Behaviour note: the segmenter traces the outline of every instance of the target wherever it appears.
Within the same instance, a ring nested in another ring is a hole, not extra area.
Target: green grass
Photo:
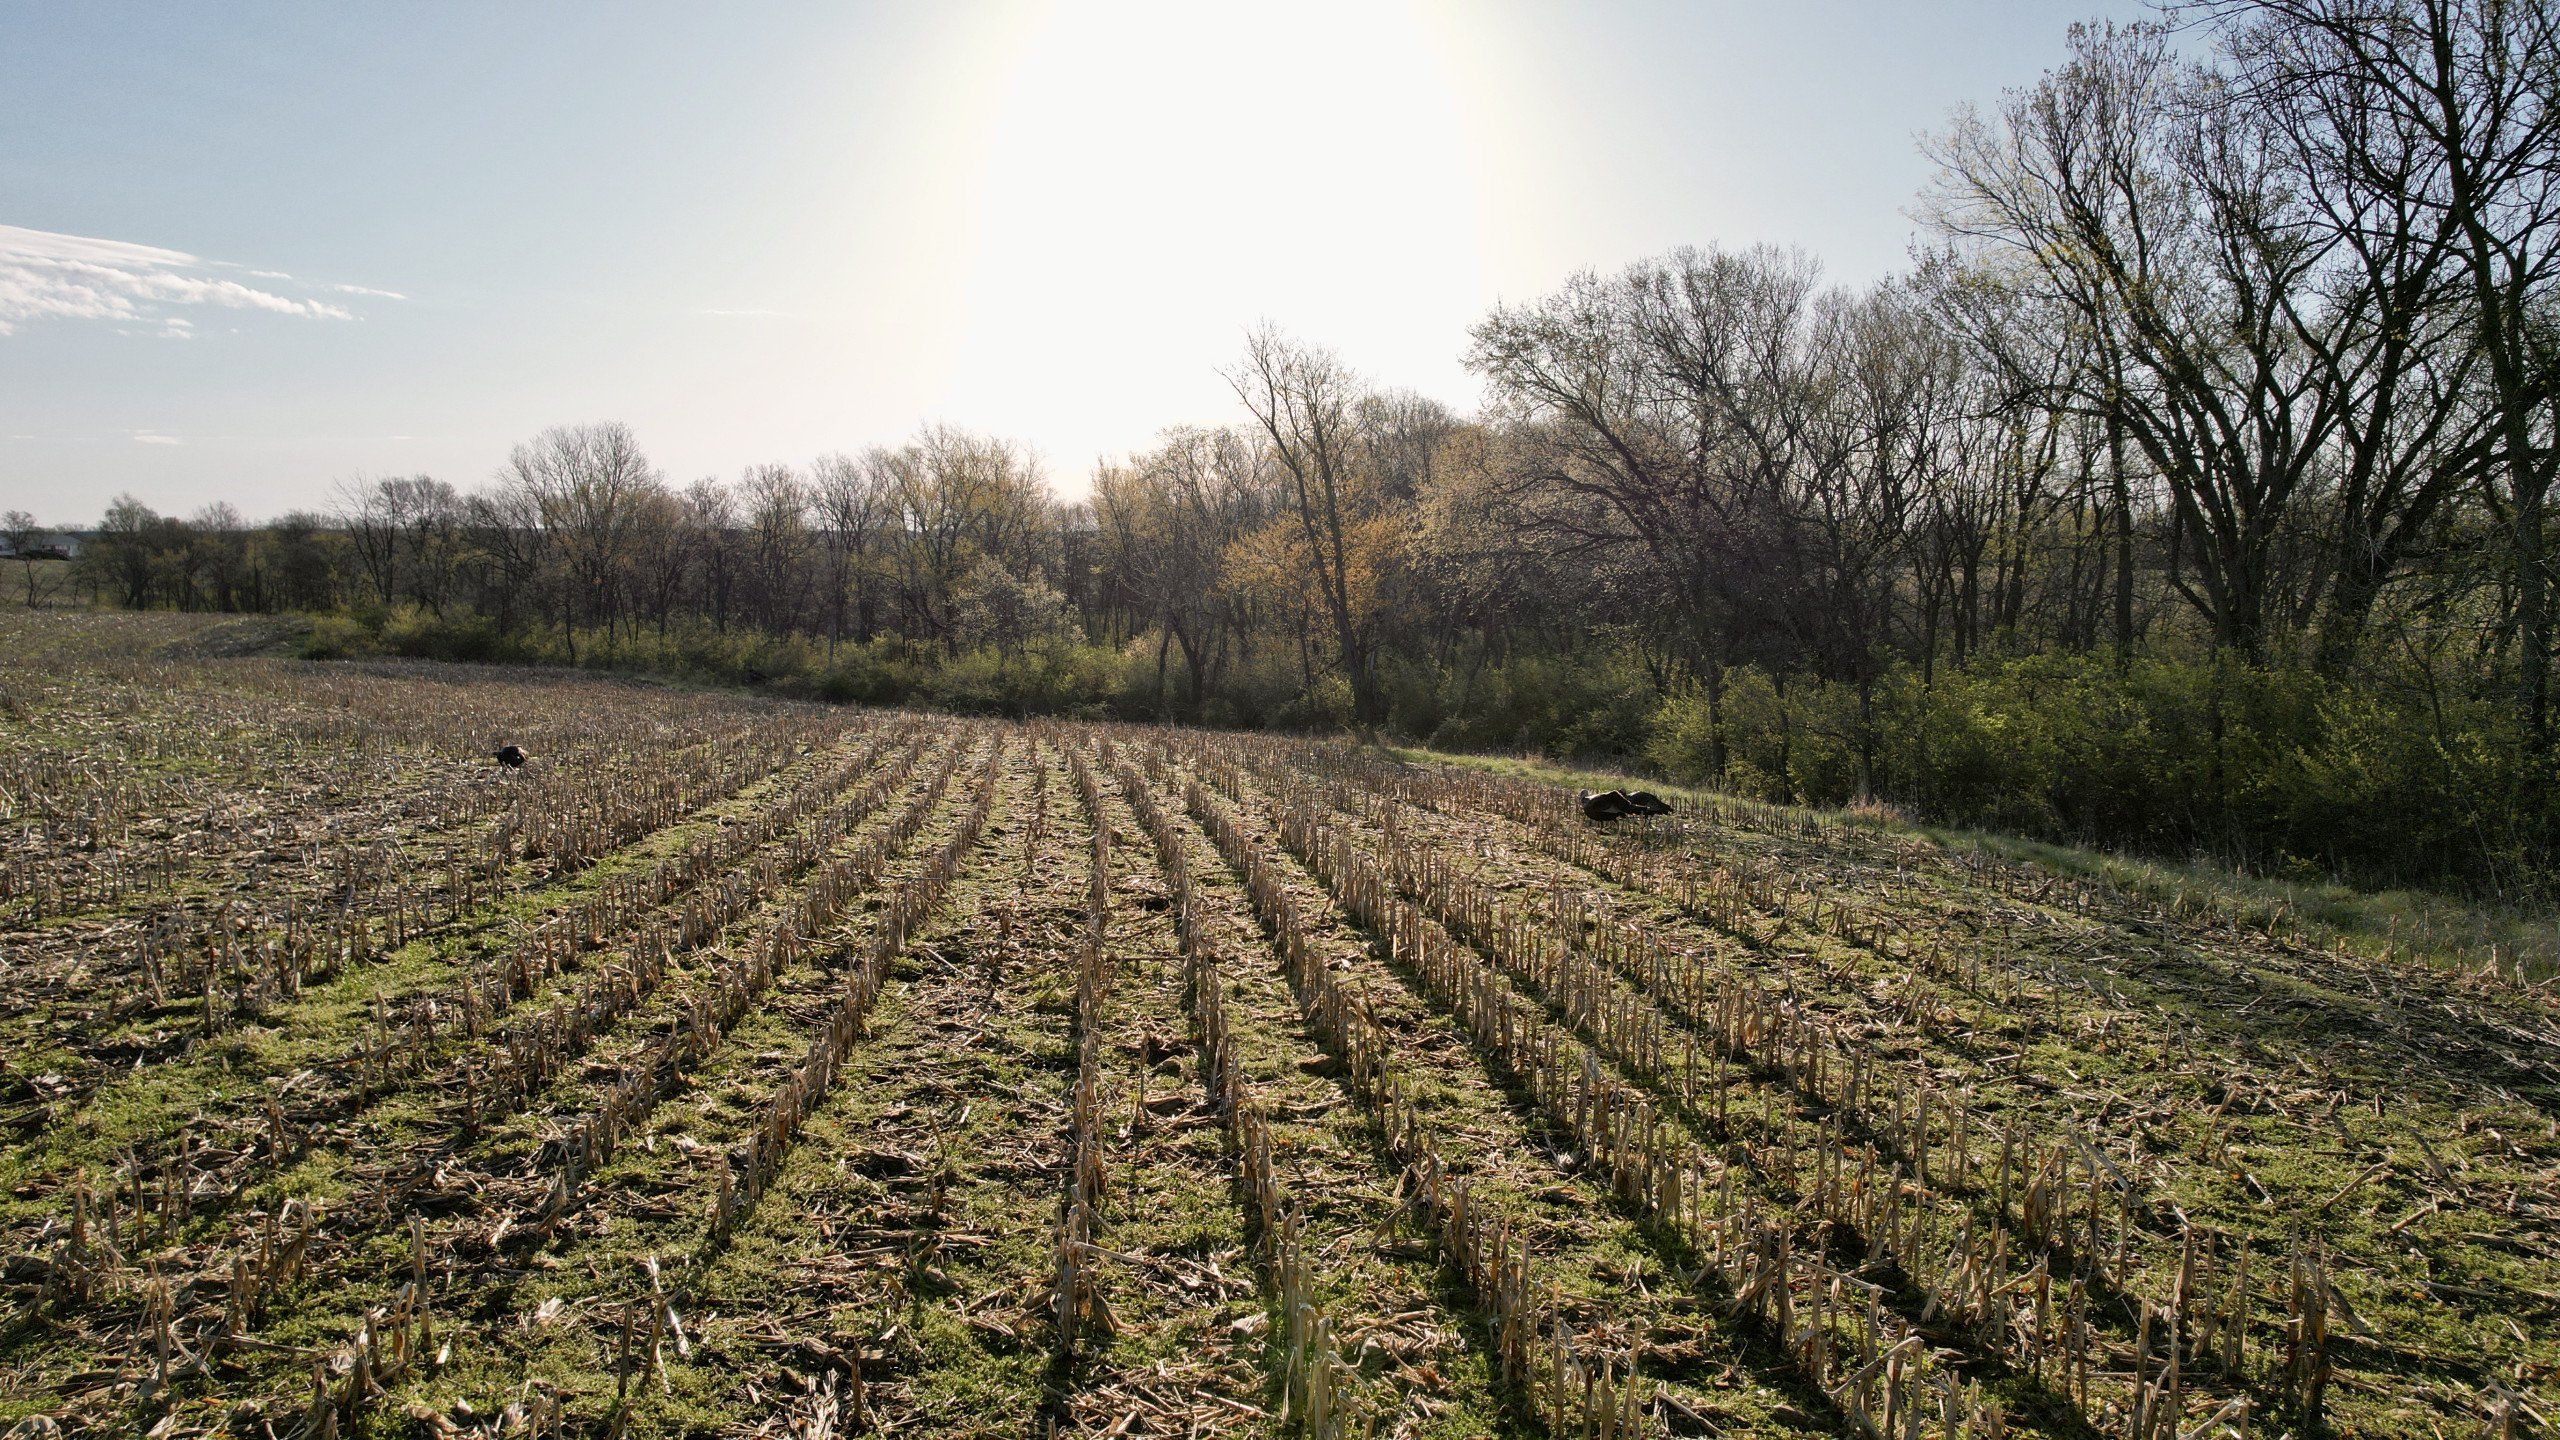
[[[2175,860],[2101,851],[1986,831],[1926,824],[1882,806],[1839,809],[1779,805],[1771,808],[1811,821],[1929,841],[1949,851],[1980,853],[2002,861],[2029,864],[2072,878],[2102,883],[2160,904],[2217,914],[2247,928],[2281,927],[2303,942],[2378,958],[2413,960],[2474,973],[2488,966],[2543,984],[2560,977],[2560,916],[2412,889],[2362,890],[2332,881],[2296,881],[2254,876],[2206,859]],[[1409,763],[1454,766],[1581,789],[1644,788],[1704,805],[1730,800],[1719,792],[1531,757],[1440,752],[1420,747],[1388,747],[1384,752]]]

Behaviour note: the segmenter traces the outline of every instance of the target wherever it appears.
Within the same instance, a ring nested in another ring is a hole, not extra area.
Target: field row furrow
[[[0,895],[0,1430],[201,1440],[1160,1436],[1401,1440],[1821,1435],[1869,1440],[2244,1440],[2251,1432],[2517,1440],[2560,1420],[2560,1037],[2548,995],[2314,944],[2282,913],[2172,905],[1906,830],[1703,796],[1610,825],[1523,766],[1433,764],[1342,741],[890,715],[519,670],[71,657],[65,672],[0,658],[17,703],[1,761]]]
[[[729,1145],[696,1141],[687,1132],[707,1126],[744,1131],[763,1096],[788,1081],[779,1057],[766,1050],[771,1036],[807,1035],[833,1000],[851,953],[850,907],[880,884],[919,834],[950,818],[941,805],[969,746],[952,743],[917,797],[887,824],[841,842],[788,899],[769,890],[734,945],[725,943],[657,1004],[627,1015],[606,1033],[628,1038],[617,1053],[552,1086],[542,1106],[490,1134],[460,1174],[444,1168],[431,1178],[435,1192],[468,1197],[454,1217],[438,1226],[449,1252],[578,1273],[578,1254],[606,1247],[623,1226],[643,1226],[694,1237],[639,1266],[648,1281],[645,1304],[673,1316],[681,1269],[717,1216],[714,1186],[730,1181],[728,1165],[708,1163]],[[510,1265],[500,1264],[432,1287],[427,1303],[455,1317],[456,1342],[477,1352],[456,1363],[464,1374],[505,1354],[511,1342],[476,1317],[521,1321],[513,1296],[524,1284]],[[350,1421],[387,1395],[332,1394],[327,1411]],[[341,1296],[378,1293],[384,1282],[351,1280],[332,1288]],[[606,1290],[581,1291],[581,1304],[602,1304]],[[327,1423],[323,1412],[305,1408],[305,1423]]]
[[[1493,1314],[1493,1345],[1504,1384],[1518,1394],[1523,1413],[1557,1433],[1578,1433],[1584,1425],[1623,1425],[1639,1412],[1710,1417],[1732,1402],[1698,1393],[1687,1379],[1720,1331],[1689,1322],[1674,1347],[1656,1332],[1628,1327],[1630,1316],[1663,1302],[1622,1269],[1616,1286],[1588,1271],[1573,1284],[1565,1275],[1598,1259],[1574,1240],[1623,1183],[1595,1142],[1606,1138],[1583,1124],[1593,1113],[1547,1103],[1537,1081],[1553,1073],[1511,1046],[1523,1032],[1489,1033],[1429,974],[1416,971],[1403,936],[1370,928],[1370,944],[1393,963],[1356,966],[1357,990],[1344,982],[1317,946],[1274,841],[1194,778],[1185,785],[1186,805],[1245,883],[1299,991],[1304,1012],[1333,1045],[1355,1091],[1376,1107],[1393,1152],[1408,1171],[1409,1197],[1451,1263]],[[1496,1076],[1564,1142],[1558,1160],[1608,1176],[1608,1185],[1586,1193],[1557,1174],[1513,1171],[1433,1135],[1451,1082],[1492,1088]],[[1417,1050],[1396,1032],[1411,1026],[1438,1006],[1473,1044],[1448,1057],[1474,1073],[1421,1078],[1406,1067]],[[1695,1263],[1687,1246],[1659,1250],[1660,1230],[1630,1213],[1626,1239],[1666,1266],[1662,1285],[1683,1288],[1681,1262]],[[1880,1399],[1903,1413],[1916,1399],[1898,1352]],[[1596,1281],[1603,1284],[1596,1312],[1573,1293]],[[1346,916],[1358,917],[1358,906],[1336,896]],[[1795,1407],[1770,1404],[1779,1417]],[[1417,989],[1403,996],[1407,976]]]
[[[184,1237],[190,1221],[217,1217],[262,1180],[294,1165],[317,1145],[370,1145],[379,1139],[343,1129],[356,1115],[433,1067],[458,1067],[469,1081],[483,1063],[478,1051],[510,1049],[509,1036],[484,1033],[506,1008],[573,970],[583,955],[636,928],[657,935],[657,952],[700,945],[758,894],[729,871],[775,841],[794,872],[868,810],[913,760],[914,750],[862,794],[811,820],[810,811],[878,759],[879,744],[865,744],[839,764],[818,767],[774,801],[728,823],[705,826],[678,854],[656,866],[589,887],[541,920],[495,960],[474,960],[461,983],[394,1002],[376,990],[365,1034],[337,1053],[303,1047],[287,1056],[225,1054],[196,1084],[164,1083],[143,1092],[166,1101],[155,1125],[125,1092],[143,1087],[129,1082],[107,1097],[134,1140],[117,1160],[108,1192],[135,1196],[133,1229],[109,1242],[138,1249]],[[63,1144],[16,1156],[20,1196],[85,1185],[78,1168],[93,1164],[116,1137],[100,1126],[50,1131]],[[660,917],[654,908],[690,894],[677,917]],[[294,1065],[293,1084],[278,1092],[278,1061]],[[777,859],[768,856],[747,870],[770,879]],[[715,872],[726,879],[706,893],[695,890]],[[391,1018],[396,1009],[412,1017],[404,1027]]]
[[[2228,1301],[2188,1256],[2197,1314],[2163,1307],[2165,1355],[2151,1347],[2150,1305],[2139,1305],[2139,1322],[2103,1339],[2090,1322],[2103,1316],[2074,1270],[2050,1265],[2051,1254],[2086,1260],[2069,1169],[2053,1170],[2053,1157],[2001,1149],[1998,1178],[1983,1183],[2003,1208],[1983,1216],[1841,1131],[1852,1110],[1800,1114],[1798,1096],[1727,1067],[1713,1045],[1703,1066],[1697,1038],[1572,944],[1551,941],[1546,917],[1513,909],[1429,862],[1429,846],[1390,834],[1383,861],[1321,815],[1315,794],[1282,792],[1283,840],[1376,928],[1391,928],[1422,970],[1465,994],[1479,1030],[1528,1034],[1537,1049],[1549,1024],[1566,1032],[1559,1066],[1582,1071],[1580,1087],[1540,1086],[1552,1106],[1570,1106],[1578,1130],[1615,1127],[1640,1154],[1618,1166],[1659,1211],[1677,1217],[1702,1207],[1706,1224],[1784,1239],[1871,1282],[1871,1297],[1936,1344],[1957,1344],[1989,1363],[2016,1410],[2053,1402],[2045,1377],[2104,1429],[2145,1437],[2182,1415],[2188,1389],[2219,1409],[2206,1386],[2186,1384],[2180,1358],[2196,1366],[2228,1358],[2217,1338],[2238,1328],[2210,1304]],[[1471,961],[1462,944],[1512,985],[1502,992],[1467,982]],[[1912,1100],[1898,1115],[1927,1134],[1926,1100]],[[2117,1198],[2093,1167],[2085,1187],[2092,1197]],[[1998,1426],[1995,1410],[1974,1408],[1969,1425]],[[2117,1395],[2109,1376],[2130,1372],[2130,1394]],[[1720,1157],[1696,1148],[1702,1139],[1726,1143]],[[2113,1281],[2101,1273],[2096,1294],[2113,1298]]]
[[[138,920],[51,927],[20,945],[0,987],[21,1003],[7,1011],[42,1038],[21,1052],[38,1061],[48,1052],[83,1059],[46,1078],[30,1116],[50,1119],[117,1071],[180,1058],[200,1043],[261,1022],[312,986],[371,973],[417,939],[473,929],[500,904],[569,880],[606,853],[735,796],[793,762],[823,730],[806,723],[712,735],[641,770],[640,757],[501,790],[515,792],[499,816],[475,821],[421,850],[391,838],[330,850],[323,877],[298,880],[289,866],[206,905],[162,905]]]
[[[2309,1241],[2301,1233],[2301,1209],[2207,1209],[2212,1226],[2136,1189],[2126,1174],[2146,1174],[2121,1147],[2113,1157],[2075,1115],[2028,1122],[2028,1134],[2044,1129],[2043,1153],[2017,1150],[2017,1108],[2001,1103],[2008,1121],[1984,1125],[1969,1111],[1973,1086],[1935,1086],[1927,1067],[1895,1098],[1891,1061],[1869,1066],[1869,1052],[1832,1030],[1834,1017],[1807,1015],[1800,987],[1790,985],[1737,1015],[1730,992],[1714,1002],[1715,1032],[1731,1041],[1731,1021],[1760,1012],[1761,1069],[1817,1100],[1823,1115],[1840,1115],[1862,1100],[1885,1121],[1869,1127],[1869,1138],[1905,1140],[1902,1162],[1935,1155],[1935,1189],[1962,1192],[1971,1178],[1979,1230],[1953,1219],[1955,1261],[1942,1273],[1998,1297],[1988,1272],[1960,1259],[1996,1222],[2032,1244],[2010,1255],[2012,1269],[2038,1247],[2061,1274],[2079,1268],[2098,1286],[2135,1287],[2116,1318],[2132,1329],[2136,1354],[2153,1348],[2152,1309],[2182,1321],[2158,1327],[2158,1343],[2205,1367],[2180,1378],[2246,1373],[2261,1404],[2310,1413],[2333,1388],[2375,1395],[2400,1412],[2466,1412],[2485,1422],[2509,1403],[2509,1379],[2534,1372],[2534,1347],[2507,1312],[2464,1304],[2468,1291],[2429,1285],[2423,1277],[2457,1265],[2479,1274],[2499,1266],[2476,1231],[2449,1245],[2430,1243],[2415,1267],[2405,1225]],[[1731,983],[1696,956],[1650,944],[1626,915],[1600,915],[1587,936],[1577,924],[1558,948],[1624,958],[1632,941],[1657,977],[1667,960],[1705,998]],[[2323,1181],[2296,1181],[2300,1202],[2317,1216],[2388,1168],[2350,1150]],[[2431,1352],[2383,1342],[2369,1325],[2340,1325],[2335,1316],[2360,1312],[2406,1332],[2469,1327],[2459,1345]],[[1390,809],[1351,802],[1361,817],[1382,817],[1386,851],[1403,859],[1417,844]],[[1495,943],[1549,921],[1533,908],[1512,920],[1486,923]],[[2223,1157],[2206,1150],[2192,1161],[2237,1190],[2231,1149]],[[1927,1288],[1929,1314],[1965,1314],[1939,1283]],[[1696,1057],[1673,1055],[1671,1070],[1686,1095]],[[2417,1268],[2416,1285],[2385,1284],[2393,1268]],[[2182,1169],[2152,1161],[2147,1174],[2177,1179]],[[2428,1355],[2419,1377],[2405,1372],[2411,1355]],[[2296,1137],[2290,1156],[2323,1150]],[[2180,1201],[2193,1208],[2196,1186],[2181,1186]],[[2288,1129],[2303,1134],[2313,1117],[2300,1117]],[[1930,1136],[1930,1114],[1944,1131]],[[2085,1266],[2067,1266],[2075,1249]]]
[[[948,750],[931,783],[882,830],[853,829],[899,781],[907,767],[894,766],[855,800],[787,832],[747,864],[754,883],[719,885],[693,896],[687,907],[693,921],[675,940],[664,934],[637,945],[525,1025],[476,1038],[449,1066],[444,1080],[461,1091],[447,1101],[376,1109],[371,1136],[340,1136],[331,1157],[365,1156],[363,1202],[330,1210],[315,1244],[299,1248],[289,1277],[238,1260],[259,1243],[254,1215],[236,1244],[196,1271],[204,1309],[171,1303],[167,1320],[173,1334],[192,1334],[211,1353],[224,1356],[242,1347],[244,1323],[299,1315],[289,1304],[270,1318],[268,1299],[322,1290],[335,1302],[364,1288],[349,1282],[384,1236],[397,1233],[402,1212],[433,1205],[479,1167],[510,1168],[514,1131],[490,1134],[491,1123],[519,1108],[540,1087],[506,1080],[527,1067],[549,1074],[593,1040],[648,1020],[654,1038],[639,1047],[656,1065],[617,1055],[626,1088],[639,1075],[659,1084],[669,1051],[752,998],[758,980],[798,956],[808,926],[855,895],[929,815],[960,756]],[[764,912],[734,956],[709,948],[731,925]],[[575,1153],[554,1145],[558,1160],[545,1173],[554,1194],[575,1171]],[[817,874],[794,905],[778,906],[775,895],[797,873],[815,868]],[[654,1005],[646,1004],[669,978],[682,980]],[[292,1286],[306,1270],[331,1283]],[[509,1045],[536,1031],[541,1043]],[[528,1207],[529,1224],[541,1224],[538,1207]],[[613,1090],[599,1109],[612,1114]]]
[[[2017,1089],[1969,1067],[1948,1075],[1918,1042],[1901,1055],[1875,1044],[1876,1026],[1848,1027],[1793,983],[1780,990],[1708,961],[1699,949],[1669,946],[1625,913],[1589,917],[1511,906],[1461,873],[1461,862],[1445,856],[1429,878],[1399,878],[1449,895],[1444,918],[1496,945],[1525,936],[1523,973],[1543,978],[1585,948],[1652,1000],[1692,1043],[1703,1032],[1722,1054],[1789,1088],[1813,1109],[1807,1116],[1776,1108],[1760,1118],[1796,1129],[1785,1160],[1836,1118],[1909,1169],[1921,1190],[1969,1200],[1973,1222],[1949,1213],[1960,1250],[1981,1234],[2016,1267],[2040,1255],[2058,1274],[2089,1279],[2121,1330],[2139,1337],[2156,1306],[2194,1364],[2250,1377],[2259,1394],[2298,1405],[2333,1365],[2352,1371],[2388,1357],[2340,1336],[2335,1347],[2308,1354],[2303,1336],[2323,1333],[2303,1307],[2338,1304],[2350,1289],[2365,1314],[2433,1328],[2467,1327],[2461,1350],[2440,1356],[2441,1377],[2409,1392],[2410,1403],[2487,1410],[2500,1377],[2533,1363],[2507,1318],[2376,1280],[2407,1263],[2416,1239],[2434,1272],[2495,1267],[2472,1234],[2444,1243],[2395,1229],[2334,1234],[2313,1248],[2300,1237],[2298,1209],[2262,1207],[2246,1195],[2229,1145],[2210,1124],[2178,1127],[2198,1139],[2185,1157],[2150,1148],[2159,1131],[2016,1101]],[[2321,1210],[2386,1171],[2389,1155],[2372,1146],[2344,1153],[2325,1179],[2296,1180],[2298,1204]],[[1382,827],[1391,867],[1432,851],[1395,807],[1358,806]],[[1673,1045],[1662,1089],[1686,1102],[1695,1092],[1698,1054]],[[1945,1271],[1981,1289],[1997,1280],[1991,1268],[1958,1262]],[[1717,1129],[1728,1125],[1727,1079],[1719,1063],[1713,1076]],[[2302,1116],[2290,1154],[2321,1153]],[[1932,1293],[1932,1310],[1959,1315],[1971,1308]]]

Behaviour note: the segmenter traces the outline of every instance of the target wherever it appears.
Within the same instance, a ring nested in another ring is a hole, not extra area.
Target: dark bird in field
[[[1623,791],[1613,790],[1605,792],[1580,791],[1577,797],[1586,818],[1596,822],[1617,820],[1632,812],[1628,796]]]
[[[1604,792],[1580,791],[1576,796],[1586,817],[1594,822],[1607,822],[1633,815],[1659,815],[1669,813],[1671,807],[1653,792],[1612,790]]]
[[[503,766],[510,768],[520,768],[526,763],[528,756],[524,749],[519,745],[511,743],[503,746],[494,752],[494,758]]]

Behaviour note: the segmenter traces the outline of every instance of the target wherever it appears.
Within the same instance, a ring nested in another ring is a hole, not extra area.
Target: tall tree
[[[2560,8],[2528,0],[2206,0],[2187,6],[2220,24],[2246,99],[2281,125],[2297,164],[2330,227],[2408,287],[2406,310],[2435,297],[2425,289],[2443,263],[2467,345],[2449,335],[2409,336],[2426,392],[2412,408],[2439,415],[2461,407],[2440,397],[2461,388],[2461,376],[2441,373],[2475,349],[2487,395],[2484,431],[2494,453],[2478,472],[2512,552],[2520,698],[2536,746],[2552,744],[2551,666],[2554,620],[2548,510],[2560,452],[2551,430],[2560,386],[2560,328],[2552,325],[2553,287],[2560,270]],[[2385,476],[2378,484],[2435,484],[2441,471],[2422,457],[2400,465],[2418,477]],[[2400,322],[2387,314],[2374,322],[2387,333]]]
[[[1245,359],[1226,373],[1230,384],[1267,437],[1287,483],[1285,491],[1350,691],[1355,722],[1373,729],[1386,719],[1386,702],[1375,671],[1371,636],[1354,611],[1355,532],[1369,511],[1371,481],[1359,464],[1368,433],[1362,409],[1364,385],[1331,352],[1297,342],[1266,326],[1249,337]]]
[[[610,423],[556,428],[514,448],[501,483],[520,497],[516,523],[529,517],[543,533],[562,570],[554,590],[563,642],[574,659],[578,626],[602,624],[610,634],[620,615],[629,546],[645,497],[662,486],[626,425]]]
[[[2067,373],[2081,400],[2123,429],[2165,481],[2196,569],[2178,584],[2209,621],[2218,642],[2253,660],[2267,655],[2288,528],[2341,423],[2345,400],[2310,339],[2325,322],[2320,292],[2329,242],[2304,220],[2266,137],[2229,107],[2204,103],[2216,82],[2176,59],[2158,28],[2074,27],[2071,59],[2030,90],[2010,97],[1993,122],[1968,114],[1931,146],[1943,172],[1929,212],[1941,231],[1977,247],[1998,272],[2115,347],[2107,362]]]

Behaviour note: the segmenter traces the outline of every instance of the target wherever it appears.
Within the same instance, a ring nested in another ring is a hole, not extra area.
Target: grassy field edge
[[[2180,861],[2097,850],[2003,833],[1924,823],[1887,808],[1830,808],[1780,805],[1769,807],[1793,816],[1929,842],[1947,851],[1975,853],[2107,885],[2154,902],[2219,914],[2240,925],[2260,929],[2279,923],[2300,941],[2387,960],[2415,960],[2451,969],[2477,971],[2492,965],[2540,984],[2560,980],[2560,913],[2538,912],[2412,889],[2363,890],[2334,881],[2301,882],[2256,876],[2200,858]],[[1538,757],[1441,751],[1419,746],[1384,745],[1381,751],[1405,763],[1455,767],[1585,789],[1644,788],[1702,805],[1734,802],[1722,792]]]

